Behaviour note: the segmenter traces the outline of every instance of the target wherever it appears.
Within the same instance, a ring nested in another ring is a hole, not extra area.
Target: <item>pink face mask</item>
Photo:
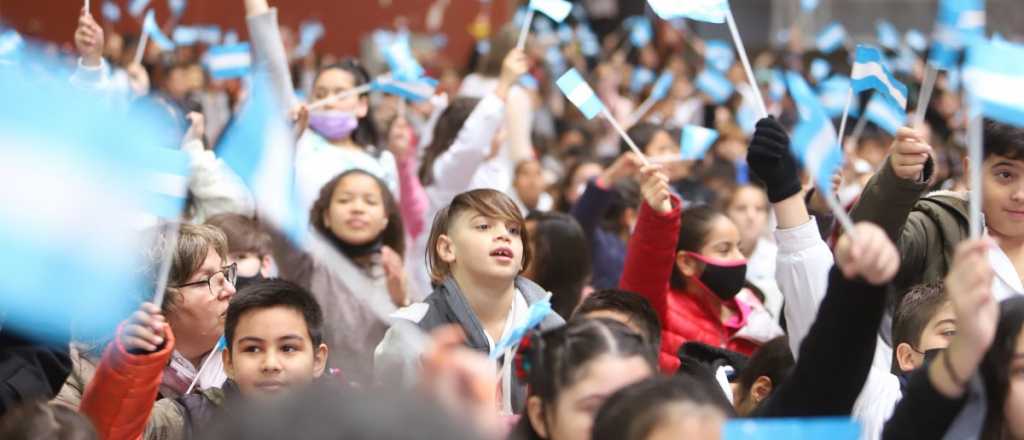
[[[325,110],[310,113],[309,124],[310,128],[329,141],[337,141],[345,139],[350,136],[358,126],[358,120],[354,113],[330,110]]]

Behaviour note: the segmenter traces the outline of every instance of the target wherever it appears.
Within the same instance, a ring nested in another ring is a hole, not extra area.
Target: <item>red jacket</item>
[[[169,326],[165,326],[165,345],[159,352],[137,355],[128,353],[120,339],[121,327],[117,331],[118,336],[106,348],[95,374],[85,390],[80,409],[93,423],[101,440],[134,440],[141,437],[155,402],[164,369],[168,363],[174,349],[175,338]]]
[[[721,322],[720,315],[722,301],[705,287],[698,285],[687,291],[675,290],[670,285],[671,274],[675,265],[681,216],[680,201],[673,196],[673,211],[663,215],[650,208],[646,202],[642,204],[635,229],[629,241],[624,269],[620,284],[621,289],[638,293],[646,298],[659,315],[662,327],[662,341],[659,363],[663,373],[672,375],[679,367],[678,350],[684,342],[695,341],[735,351],[749,356],[759,347],[759,343],[735,337],[736,333],[745,325],[750,308],[735,298],[726,302],[725,306],[734,309],[735,318],[726,323]]]

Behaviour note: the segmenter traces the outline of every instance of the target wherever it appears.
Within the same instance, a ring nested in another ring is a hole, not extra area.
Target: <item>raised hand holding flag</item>
[[[854,64],[851,70],[851,91],[847,99],[847,104],[842,117],[838,140],[842,142],[850,106],[854,92],[858,93],[870,89],[877,91],[876,96],[880,95],[891,103],[892,107],[898,108],[900,113],[904,113],[907,103],[907,87],[896,79],[885,64],[885,60],[880,50],[864,45],[858,45],[856,49]],[[883,120],[890,122],[898,118],[887,117]]]

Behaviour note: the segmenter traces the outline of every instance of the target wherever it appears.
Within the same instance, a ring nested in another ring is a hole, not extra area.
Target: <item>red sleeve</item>
[[[79,410],[92,421],[101,440],[134,440],[141,437],[153,407],[162,378],[163,371],[172,354],[175,340],[170,328],[166,327],[166,343],[160,351],[141,355],[128,354],[118,335],[106,348],[101,361],[92,380],[87,386]],[[117,335],[122,334],[120,326]]]
[[[669,282],[675,262],[676,249],[681,219],[680,200],[673,195],[672,200],[673,210],[666,214],[659,214],[645,202],[641,205],[635,229],[628,242],[626,258],[620,284],[621,289],[638,293],[647,299],[663,319],[667,311],[666,296],[669,290]]]

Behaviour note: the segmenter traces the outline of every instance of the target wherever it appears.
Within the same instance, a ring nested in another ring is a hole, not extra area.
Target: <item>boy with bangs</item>
[[[101,438],[139,438],[163,440],[194,438],[205,429],[218,413],[238,399],[265,398],[308,385],[324,374],[328,352],[327,346],[322,343],[323,315],[319,305],[309,292],[289,282],[274,279],[251,285],[231,301],[226,314],[224,329],[226,348],[220,354],[229,380],[221,388],[210,388],[176,398],[155,399],[163,368],[175,347],[175,337],[158,307],[146,302],[119,329],[116,338],[106,349],[95,378],[83,397],[81,411],[91,419]]]
[[[424,332],[444,325],[456,324],[465,332],[467,346],[489,354],[506,333],[526,323],[529,305],[549,299],[549,295],[542,287],[519,275],[530,262],[529,236],[524,219],[514,201],[499,191],[479,189],[459,194],[435,216],[428,242],[428,266],[434,290],[424,301],[397,311],[392,317],[398,321],[389,330],[376,350],[375,367],[378,382],[412,384],[417,376],[420,355],[425,349],[407,325],[412,324]],[[525,385],[512,375],[509,365],[501,370],[502,408],[507,413],[522,411],[525,400]],[[541,323],[541,330],[564,325],[564,319],[552,312]],[[509,349],[495,355],[503,356],[505,364],[510,364],[515,350]]]

